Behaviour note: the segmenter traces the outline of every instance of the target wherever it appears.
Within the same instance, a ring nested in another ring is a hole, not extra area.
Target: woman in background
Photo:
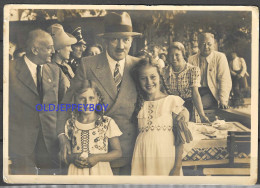
[[[53,24],[47,29],[48,31],[51,35],[53,39],[54,44],[55,54],[53,54],[52,61],[52,62],[57,64],[61,69],[66,76],[67,77],[66,86],[69,87],[70,85],[70,80],[74,77],[74,73],[72,69],[68,64],[67,62],[70,56],[70,52],[72,51],[71,46],[71,45],[76,43],[77,42],[76,38],[73,37],[64,31],[62,25],[58,24]]]
[[[168,61],[169,65],[163,70],[163,74],[166,81],[166,83],[170,90],[171,94],[179,96],[185,101],[184,106],[189,110],[190,114],[190,120],[196,122],[209,122],[209,120],[205,114],[203,108],[200,95],[198,89],[200,86],[200,69],[190,64],[185,62],[185,49],[183,44],[179,42],[175,42],[168,48]]]

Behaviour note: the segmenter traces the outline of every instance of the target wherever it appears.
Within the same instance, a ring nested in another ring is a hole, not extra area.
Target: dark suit
[[[105,52],[96,56],[82,58],[81,63],[78,68],[75,76],[71,83],[71,87],[68,91],[65,98],[64,103],[70,103],[72,98],[73,90],[73,83],[77,82],[77,81],[86,79],[95,81],[99,89],[103,96],[105,105],[108,104],[108,108],[105,114],[110,117],[113,118],[119,127],[123,134],[119,138],[123,154],[123,157],[110,163],[112,167],[122,167],[128,165],[128,168],[125,173],[128,174],[130,173],[130,166],[134,145],[135,144],[137,125],[131,124],[131,117],[134,110],[137,96],[135,85],[133,79],[131,78],[130,71],[134,64],[138,62],[139,59],[128,55],[126,59],[122,81],[119,93],[117,94],[117,88],[109,66],[107,58]],[[60,133],[64,132],[64,125],[67,117],[62,112],[58,112],[61,114],[58,118],[59,131]]]
[[[35,105],[40,104],[40,99],[36,85],[33,80],[32,76],[24,60],[24,57],[10,62],[9,68],[9,117],[9,155],[11,158],[15,155],[15,158],[31,156],[38,148],[35,146],[40,142],[45,147],[49,155],[55,156],[58,152],[58,146],[56,129],[57,113],[56,111],[47,111],[49,112],[42,111],[38,112]],[[52,104],[57,105],[64,95],[66,90],[64,82],[65,76],[57,66],[52,64],[45,64],[42,68],[43,99],[43,104]],[[33,173],[32,171],[27,173]]]

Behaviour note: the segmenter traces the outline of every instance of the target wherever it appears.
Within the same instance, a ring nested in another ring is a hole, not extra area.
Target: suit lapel
[[[124,73],[122,79],[122,81],[118,95],[118,98],[125,93],[122,92],[127,91],[129,90],[127,89],[125,89],[129,86],[131,78],[128,78],[131,76],[129,72],[130,70],[129,55],[128,57],[127,55],[125,64],[124,69]]]
[[[114,83],[114,79],[112,76],[110,68],[108,64],[108,61],[105,55],[105,53],[103,53],[99,62],[97,62],[97,66],[92,68],[92,72],[94,73],[101,84],[106,91],[110,96],[111,98],[115,100],[117,95],[117,91],[115,81]]]
[[[22,59],[20,62],[17,62],[16,69],[18,73],[17,76],[20,81],[30,89],[37,95],[38,95],[38,92],[36,86],[34,82],[30,71],[29,70],[29,69],[26,64],[23,58]]]

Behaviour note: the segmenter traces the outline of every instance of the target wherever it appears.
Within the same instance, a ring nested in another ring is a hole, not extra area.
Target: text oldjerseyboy
[[[36,110],[39,111],[68,111],[70,108],[73,112],[74,110],[81,111],[88,111],[86,110],[93,111],[102,111],[104,108],[104,111],[106,111],[108,106],[108,104],[104,105],[105,104],[95,104],[97,105],[91,104],[57,104],[59,105],[51,104],[37,104],[36,106]]]

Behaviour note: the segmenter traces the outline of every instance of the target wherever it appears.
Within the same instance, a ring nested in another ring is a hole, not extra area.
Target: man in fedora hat
[[[82,62],[79,66],[75,76],[71,83],[71,87],[68,91],[64,100],[63,103],[71,103],[73,87],[76,81],[87,79],[95,81],[104,98],[104,103],[109,105],[105,115],[112,117],[115,120],[123,134],[119,139],[121,144],[123,155],[120,159],[111,162],[112,170],[113,168],[114,175],[130,175],[131,165],[131,160],[136,137],[136,129],[137,125],[134,125],[131,121],[131,117],[135,107],[134,105],[136,101],[137,96],[135,84],[130,75],[130,71],[133,65],[137,63],[139,59],[135,57],[128,55],[132,42],[134,36],[138,36],[142,34],[135,32],[133,32],[131,18],[127,12],[119,13],[112,12],[107,14],[104,21],[105,23],[105,32],[99,35],[104,38],[106,50],[102,53],[95,56],[82,58]],[[64,134],[64,126],[67,118],[65,112],[59,112],[58,123],[58,130],[61,147],[61,153],[64,160],[66,159],[66,154],[71,152],[68,143],[68,142]]]

